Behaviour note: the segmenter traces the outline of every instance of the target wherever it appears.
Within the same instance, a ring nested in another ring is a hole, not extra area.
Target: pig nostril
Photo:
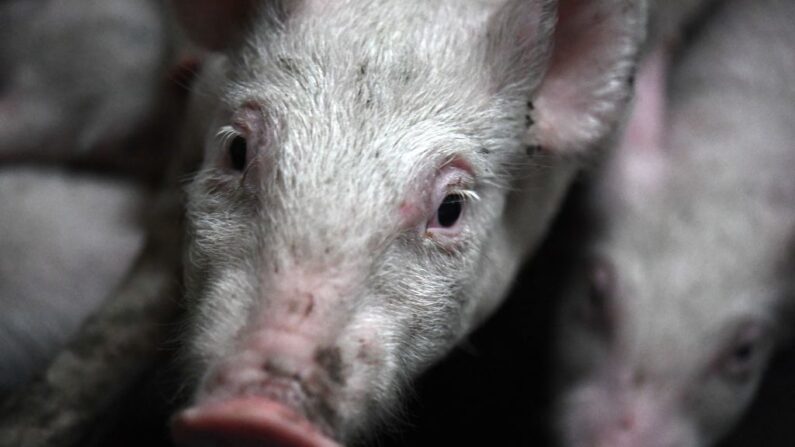
[[[271,358],[264,361],[261,368],[265,372],[272,376],[280,377],[289,379],[300,380],[300,375],[297,370],[293,366],[286,362]]]
[[[326,373],[329,379],[336,383],[341,384],[345,384],[345,377],[344,372],[345,366],[343,362],[341,352],[338,347],[330,347],[326,348],[317,349],[314,356],[315,360],[318,364]]]
[[[633,375],[631,380],[633,385],[636,387],[640,387],[644,383],[646,379],[645,374],[641,371],[635,371]]]
[[[626,414],[619,420],[620,424],[619,425],[621,430],[624,431],[631,431],[633,428],[635,424],[634,418],[632,414]]]
[[[311,294],[307,294],[307,304],[306,308],[304,312],[304,317],[308,317],[312,312],[314,309],[315,304],[315,300],[314,295],[310,293]]]
[[[306,318],[310,316],[314,310],[315,306],[315,298],[313,294],[307,293],[303,299],[296,298],[287,302],[287,312],[291,314],[300,314],[301,317]]]

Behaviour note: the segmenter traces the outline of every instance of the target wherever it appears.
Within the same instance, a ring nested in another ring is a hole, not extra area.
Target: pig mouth
[[[209,397],[176,415],[172,422],[172,436],[177,444],[185,446],[231,446],[252,447],[256,446],[289,447],[340,447],[335,440],[331,424],[322,416],[330,414],[318,399],[311,399],[301,383],[288,379],[271,379],[266,382],[242,386],[232,392],[224,392],[222,396]]]
[[[189,408],[177,415],[172,426],[172,435],[177,444],[186,446],[285,447],[340,447],[337,443],[325,435],[314,425],[302,416],[280,403],[261,397],[241,397],[200,407]]]

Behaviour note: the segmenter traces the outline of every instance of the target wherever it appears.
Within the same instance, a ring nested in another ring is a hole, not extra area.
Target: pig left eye
[[[721,363],[721,369],[726,377],[738,382],[745,382],[752,378],[757,365],[764,356],[767,349],[766,339],[759,328],[754,327],[744,329],[727,351]]]
[[[728,377],[741,382],[745,382],[752,376],[753,366],[754,366],[758,348],[751,342],[744,342],[734,347],[724,362],[724,371]]]
[[[247,141],[243,136],[239,135],[233,137],[229,143],[228,150],[232,168],[237,171],[242,172],[245,168],[247,160]]]
[[[459,193],[451,193],[444,196],[436,209],[432,218],[427,225],[427,230],[445,236],[456,235],[466,202],[465,197]]]
[[[467,164],[459,160],[454,160],[440,170],[436,177],[429,204],[427,218],[424,230],[438,242],[455,244],[462,229],[462,222],[471,200],[479,200],[478,194],[473,190],[474,184],[474,178]]]
[[[435,221],[439,227],[446,228],[453,227],[458,221],[462,213],[464,199],[462,195],[458,194],[448,194],[437,209]]]

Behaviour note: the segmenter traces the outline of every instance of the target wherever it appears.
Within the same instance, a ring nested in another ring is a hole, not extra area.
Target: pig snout
[[[295,326],[271,327],[257,331],[245,337],[238,350],[211,370],[199,388],[196,403],[176,416],[172,428],[174,439],[181,445],[210,445],[306,447],[334,446],[339,444],[332,440],[335,414],[330,403],[334,391],[344,385],[345,378],[340,349],[324,344],[326,336],[298,330]]]
[[[173,427],[173,436],[179,445],[225,446],[245,447],[250,446],[296,447],[331,447],[339,445],[322,434],[308,421],[280,403],[263,398],[253,397],[242,397],[186,410],[176,417]]]
[[[562,423],[566,447],[694,447],[699,445],[689,425],[682,420],[667,391],[634,386],[627,384],[620,386],[600,384],[591,384],[576,391],[570,396]]]

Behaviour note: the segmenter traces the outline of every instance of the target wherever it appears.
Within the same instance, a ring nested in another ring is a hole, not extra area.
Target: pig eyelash
[[[240,135],[241,134],[231,126],[224,126],[217,132],[215,136],[218,141],[222,147],[226,147],[230,143],[232,139]]]
[[[229,161],[230,167],[236,171],[242,173],[244,178],[247,172],[250,163],[246,138],[239,132],[231,126],[223,126],[216,135],[224,152],[224,157],[228,157]],[[238,145],[242,142],[242,146]]]
[[[455,189],[448,192],[447,194],[450,195],[454,194],[459,195],[463,198],[463,201],[467,203],[472,202],[479,201],[481,198],[477,192],[473,190],[469,189]]]

